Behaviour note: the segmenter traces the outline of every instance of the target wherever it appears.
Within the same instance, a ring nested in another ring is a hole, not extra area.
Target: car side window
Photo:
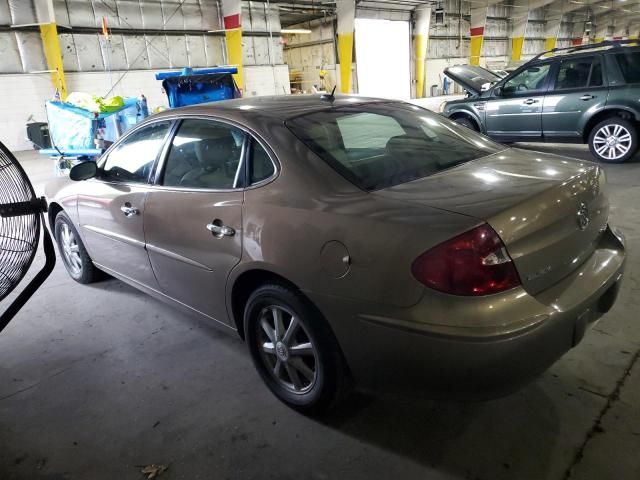
[[[171,121],[159,121],[142,128],[128,136],[111,151],[102,167],[101,178],[108,181],[132,183],[147,183],[155,162],[164,144],[165,138],[171,125]]]
[[[582,88],[589,86],[597,86],[602,85],[602,72],[600,68],[593,68],[599,65],[599,61],[593,57],[581,57],[583,58],[568,59],[561,62],[557,78],[555,84],[555,90]]]
[[[181,124],[173,140],[165,163],[164,172],[161,184],[165,186],[204,189],[230,189],[235,188],[239,185],[240,177],[239,173],[246,134],[238,128],[223,123],[210,120],[194,119],[185,119]]]
[[[527,68],[505,82],[502,88],[503,96],[509,96],[522,94],[526,95],[529,94],[542,92],[545,86],[546,79],[550,69],[550,63],[532,66]]]
[[[621,53],[615,55],[623,77],[626,83],[640,83],[640,52],[631,52],[629,53]]]
[[[250,153],[250,184],[254,184],[267,179],[275,173],[275,168],[266,150],[256,141],[252,139]]]

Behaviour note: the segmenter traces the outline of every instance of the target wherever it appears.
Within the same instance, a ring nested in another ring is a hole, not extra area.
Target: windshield
[[[468,161],[504,150],[504,146],[440,116],[415,106],[397,103],[378,103],[333,109],[312,113],[291,119],[285,123],[295,135],[339,173],[357,186],[368,191],[389,187],[431,175]]]

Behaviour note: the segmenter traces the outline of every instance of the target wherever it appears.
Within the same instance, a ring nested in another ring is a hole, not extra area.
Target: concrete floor
[[[266,390],[252,366],[243,342],[200,320],[189,317],[113,279],[87,287],[71,282],[60,262],[51,278],[0,337],[0,479],[58,480],[67,479],[139,479],[141,466],[153,463],[169,465],[162,479],[372,479],[383,478],[422,479],[602,479],[640,479],[640,297],[640,161],[607,167],[613,221],[627,233],[629,258],[626,277],[618,304],[577,346],[535,382],[513,395],[489,402],[462,403],[393,396],[356,396],[328,420],[311,420],[286,408]],[[50,175],[51,165],[31,154],[20,155],[38,188]],[[526,147],[589,159],[584,146],[522,145]]]

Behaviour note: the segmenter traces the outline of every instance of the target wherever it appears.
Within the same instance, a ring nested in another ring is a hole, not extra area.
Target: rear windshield
[[[640,83],[640,52],[631,52],[629,53],[621,53],[615,55],[624,79],[626,83]]]
[[[468,161],[504,150],[504,146],[497,144],[485,137],[442,117],[415,106],[396,103],[380,103],[333,109],[309,114],[294,118],[286,122],[291,131],[335,170],[361,189],[370,191],[389,187],[431,175]]]

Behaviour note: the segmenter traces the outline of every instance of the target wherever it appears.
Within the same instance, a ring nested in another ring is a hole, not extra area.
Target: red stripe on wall
[[[621,40],[624,38],[621,36],[615,36],[614,35],[613,40]]]
[[[224,28],[227,29],[233,29],[240,28],[240,14],[233,14],[235,15],[231,15],[224,17]]]
[[[479,36],[483,35],[484,31],[484,27],[480,26],[482,27],[476,27],[470,28],[470,36]]]
[[[577,46],[582,44],[582,38],[580,37],[578,38],[574,38],[572,41],[572,45]]]

